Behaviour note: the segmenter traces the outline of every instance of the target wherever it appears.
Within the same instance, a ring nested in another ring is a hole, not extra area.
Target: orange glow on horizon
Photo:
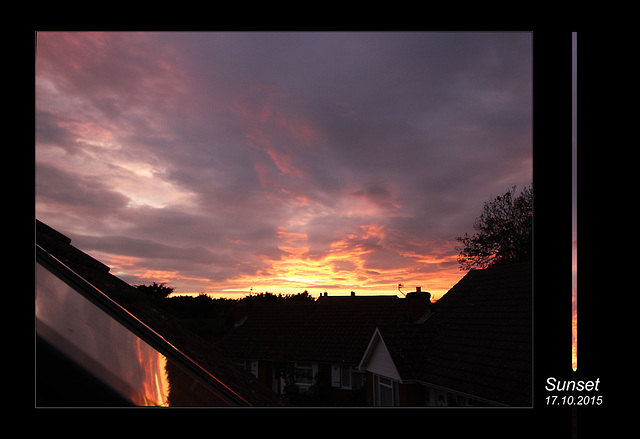
[[[574,372],[577,370],[577,291],[575,286],[573,290],[572,303],[572,368]]]
[[[268,292],[274,294],[297,294],[307,291],[312,297],[317,298],[324,292],[328,292],[330,296],[348,296],[353,290],[358,295],[396,295],[400,297],[404,294],[415,290],[415,286],[421,286],[423,290],[431,293],[433,302],[438,300],[452,288],[466,273],[461,271],[456,267],[450,270],[434,273],[429,276],[410,276],[406,270],[396,270],[385,272],[382,280],[378,282],[374,278],[368,279],[356,272],[337,277],[331,271],[331,267],[320,261],[313,263],[297,264],[292,261],[287,261],[288,268],[283,270],[276,278],[269,279],[259,276],[249,276],[214,285],[210,289],[190,290],[176,288],[172,296],[206,294],[214,298],[221,298],[238,299],[248,295]],[[400,294],[397,288],[399,282],[406,286]],[[170,280],[166,283],[173,286],[177,284]]]
[[[577,302],[577,241],[574,240],[572,255],[572,368],[574,372],[577,370]]]
[[[349,295],[352,290],[361,295],[400,295],[413,291],[418,285],[425,291],[430,292],[434,301],[439,299],[467,273],[460,270],[455,256],[441,249],[433,255],[422,255],[410,250],[395,248],[386,242],[387,232],[380,224],[364,224],[332,242],[327,249],[312,255],[308,235],[299,229],[300,224],[295,223],[292,231],[285,226],[278,229],[279,249],[284,253],[280,260],[257,256],[264,262],[264,268],[249,274],[216,280],[217,267],[211,267],[211,278],[207,277],[206,270],[193,274],[170,269],[149,269],[142,258],[111,254],[102,252],[93,255],[111,268],[111,273],[134,284],[165,283],[175,289],[173,295],[195,295],[204,293],[217,298],[240,298],[251,293],[298,294],[304,291],[317,298],[324,292],[334,295]],[[396,287],[400,282],[406,286],[401,294]]]

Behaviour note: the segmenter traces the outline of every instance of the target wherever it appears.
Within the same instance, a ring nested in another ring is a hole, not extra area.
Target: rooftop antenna
[[[398,286],[398,290],[402,295],[406,297],[406,294],[401,291],[401,287],[402,288],[405,286],[401,283],[399,283]]]

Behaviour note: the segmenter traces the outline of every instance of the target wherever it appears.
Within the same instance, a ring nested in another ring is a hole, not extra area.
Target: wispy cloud
[[[43,33],[38,34],[36,66],[37,143],[36,148],[36,213],[39,218],[69,235],[82,250],[99,253],[107,264],[131,283],[151,282],[158,275],[181,291],[328,289],[341,293],[357,288],[394,293],[398,282],[444,293],[462,276],[456,262],[455,237],[469,231],[484,202],[515,184],[523,187],[531,182],[531,38],[529,33],[104,33]]]

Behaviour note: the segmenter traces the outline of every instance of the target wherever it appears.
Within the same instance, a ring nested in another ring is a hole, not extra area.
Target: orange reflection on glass
[[[131,370],[131,375],[128,379],[134,383],[134,391],[130,397],[136,405],[153,406],[169,406],[169,383],[166,368],[167,358],[138,338],[136,342],[137,356],[139,368]],[[136,369],[140,375],[136,375]]]
[[[36,329],[39,336],[118,393],[125,397],[135,405],[149,405],[158,406],[167,405],[169,388],[166,366],[167,359],[163,355],[106,313],[101,309],[38,263],[36,273]]]

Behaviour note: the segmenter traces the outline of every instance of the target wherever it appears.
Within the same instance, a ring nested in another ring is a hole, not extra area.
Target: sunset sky
[[[469,233],[485,202],[515,185],[518,192],[532,182],[532,33],[367,33],[361,32],[229,33],[68,33],[37,33],[36,70],[36,217],[72,239],[72,244],[111,267],[111,272],[131,284],[165,282],[179,293],[205,292],[234,298],[252,292],[331,294],[398,294],[397,283],[405,284],[405,294],[419,286],[439,298],[464,276],[457,261],[456,237]]]
[[[572,36],[572,367],[575,372],[577,366],[577,133],[577,33],[573,31]]]

